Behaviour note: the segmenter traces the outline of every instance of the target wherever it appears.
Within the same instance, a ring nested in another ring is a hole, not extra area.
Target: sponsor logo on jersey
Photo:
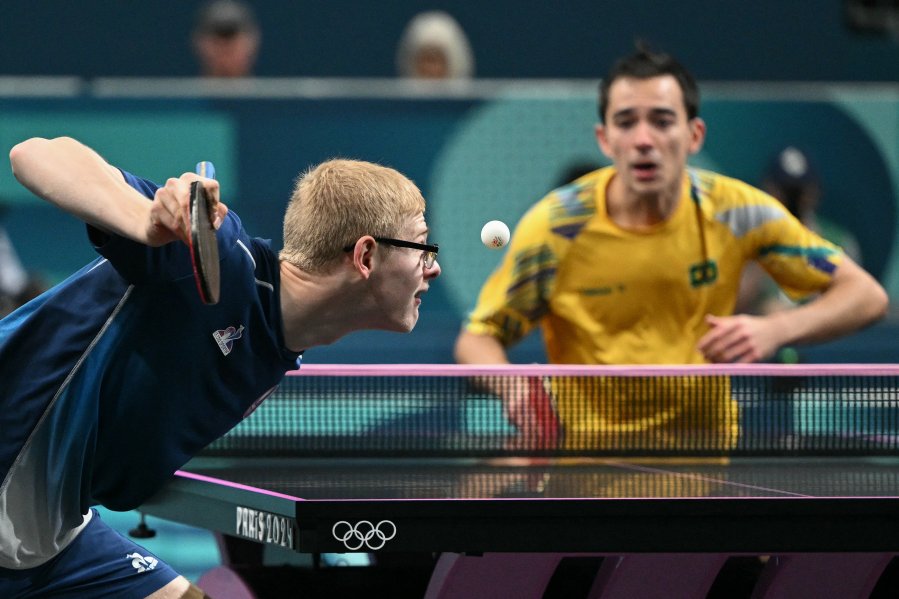
[[[142,556],[136,552],[134,553],[126,554],[126,559],[130,559],[132,567],[140,573],[152,570],[157,566],[158,560],[151,556]]]
[[[713,284],[718,279],[718,267],[715,260],[705,260],[705,261],[691,265],[689,274],[691,286],[695,288],[701,286]]]
[[[240,324],[239,328],[231,326],[223,330],[214,331],[212,335],[223,354],[223,355],[227,356],[232,350],[234,342],[242,337],[244,326]]]

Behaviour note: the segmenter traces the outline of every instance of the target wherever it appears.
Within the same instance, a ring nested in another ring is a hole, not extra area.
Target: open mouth
[[[656,163],[650,162],[639,162],[632,165],[632,169],[638,179],[644,180],[654,178],[658,171],[658,167]]]

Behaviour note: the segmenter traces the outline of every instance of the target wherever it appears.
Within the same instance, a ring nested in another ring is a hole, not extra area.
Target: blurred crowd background
[[[446,0],[433,4],[412,0],[377,2],[262,0],[252,3],[262,35],[256,75],[270,77],[393,77],[397,43],[410,20],[421,11],[440,8],[453,16],[468,36],[476,58],[478,78],[597,78],[614,58],[630,50],[637,34],[680,57],[699,79],[709,81],[896,81],[898,49],[888,30],[890,0],[769,0],[717,3],[688,0],[680,2],[570,0],[562,4],[496,1]],[[0,26],[0,74],[18,75],[135,76],[188,76],[198,72],[191,48],[191,34],[200,1],[164,0],[142,3],[89,0],[81,2],[6,0]]]

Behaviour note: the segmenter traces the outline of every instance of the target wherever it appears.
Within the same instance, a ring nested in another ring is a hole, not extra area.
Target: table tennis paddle
[[[550,395],[544,384],[542,377],[528,377],[528,400],[529,434],[538,449],[555,449],[559,441],[561,426]]]
[[[212,305],[219,301],[220,285],[219,255],[215,229],[213,225],[213,217],[205,190],[201,182],[196,181],[191,184],[190,195],[190,229],[189,246],[195,281],[203,304]],[[215,169],[211,162],[204,162],[197,163],[196,170],[197,174],[209,178],[215,178]]]

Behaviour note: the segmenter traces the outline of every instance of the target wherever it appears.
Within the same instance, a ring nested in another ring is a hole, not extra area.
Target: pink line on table
[[[305,499],[298,497],[247,485],[221,479],[198,474],[181,470],[177,470],[174,475],[181,477],[220,485],[236,489],[258,493],[284,499],[296,501],[305,501]]]

